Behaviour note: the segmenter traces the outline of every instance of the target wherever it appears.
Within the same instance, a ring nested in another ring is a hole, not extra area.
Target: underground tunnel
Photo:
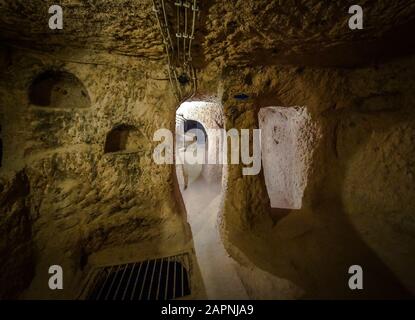
[[[415,289],[415,44],[413,33],[415,7],[412,0],[362,1],[364,28],[351,28],[348,20],[353,17],[344,1],[218,1],[128,0],[62,1],[62,28],[50,29],[49,1],[10,0],[0,7],[0,287],[0,300],[219,300],[414,299]]]

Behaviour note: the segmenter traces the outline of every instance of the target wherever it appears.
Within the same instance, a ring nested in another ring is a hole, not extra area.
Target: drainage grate
[[[163,258],[134,263],[112,266],[101,267],[94,272],[86,290],[86,300],[169,300],[191,295],[190,284],[187,268],[190,266],[188,253],[176,256]]]

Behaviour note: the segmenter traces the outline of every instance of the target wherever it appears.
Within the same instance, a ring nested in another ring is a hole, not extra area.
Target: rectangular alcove
[[[314,141],[312,132],[311,119],[305,107],[266,107],[259,110],[259,127],[261,130],[261,136],[262,158],[265,182],[272,208],[291,209],[301,209],[304,191],[306,187],[312,152]]]

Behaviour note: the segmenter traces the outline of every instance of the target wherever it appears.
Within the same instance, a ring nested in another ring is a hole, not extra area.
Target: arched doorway
[[[182,191],[187,190],[188,186],[198,180],[203,180],[202,174],[205,164],[206,155],[208,151],[208,146],[207,141],[208,139],[206,130],[203,125],[203,124],[196,120],[186,119],[182,114],[177,114],[176,121],[176,159],[179,159],[179,165],[176,167],[179,184]]]
[[[208,158],[217,159],[220,157],[211,157],[209,156],[221,154],[221,146],[216,135],[219,130],[223,129],[223,118],[221,105],[217,103],[198,101],[193,102],[185,102],[180,106],[176,112],[176,158],[178,161],[176,168],[177,176],[182,194],[184,197],[183,191],[188,189],[192,183],[202,184],[207,188],[217,188],[217,193],[221,193],[222,169],[222,165],[219,161],[211,163]]]
[[[247,295],[234,266],[234,262],[229,256],[223,245],[218,225],[219,216],[222,210],[222,203],[224,195],[222,184],[223,165],[220,159],[222,155],[222,144],[219,137],[223,129],[223,113],[221,104],[217,103],[200,101],[184,102],[178,109],[176,113],[176,171],[182,196],[186,209],[188,222],[191,228],[196,255],[208,299],[247,299]],[[177,163],[179,159],[185,161]]]

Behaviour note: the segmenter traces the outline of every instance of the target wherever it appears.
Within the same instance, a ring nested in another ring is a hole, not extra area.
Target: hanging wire
[[[156,0],[152,0],[153,2],[153,10],[155,13],[157,18],[158,24],[163,40],[164,45],[166,50],[168,66],[168,71],[170,83],[173,89],[173,92],[177,100],[180,100],[180,95],[177,91],[177,83],[176,86],[173,83],[172,74],[170,56],[170,52],[166,38],[164,33],[162,23],[159,16],[160,11],[157,6],[156,4]]]
[[[197,6],[197,0],[194,0],[193,3],[192,9],[193,13],[192,25],[192,29],[191,33],[189,37],[189,51],[188,53],[189,61],[192,61],[191,48],[192,50],[192,42],[194,38],[195,29],[196,19],[196,15],[199,10],[199,9]]]
[[[182,4],[182,2],[181,1],[177,1],[176,3],[175,1],[176,11],[176,16],[177,24],[176,31],[177,49],[177,61],[181,60],[180,59],[180,40],[181,36],[180,29],[180,8]]]
[[[178,68],[177,67],[181,65],[180,69],[182,70],[183,74],[187,73],[192,81],[192,93],[184,99],[188,99],[194,96],[197,90],[197,84],[196,71],[191,63],[192,59],[191,49],[194,38],[197,15],[199,9],[197,5],[197,0],[193,0],[193,6],[190,1],[177,0],[174,4],[176,8],[177,29],[175,33],[177,44],[176,51],[174,48],[166,12],[165,0],[152,0],[155,13],[157,17],[158,23],[163,39],[167,56],[168,70],[170,82],[176,97],[180,102],[184,97],[178,75]],[[189,8],[193,11],[191,25],[189,22]],[[173,64],[174,56],[178,57],[176,62],[177,68]],[[180,43],[181,38],[183,38],[183,52],[182,52]],[[188,33],[189,23],[191,26],[191,34]],[[182,25],[185,30],[180,30]],[[189,40],[187,45],[187,39]]]
[[[188,26],[188,8],[190,8],[190,6],[189,2],[185,1],[183,4],[184,10],[184,24],[183,43],[183,55],[184,65],[186,65],[188,61],[187,62],[186,51],[186,43],[188,36],[187,32]]]
[[[169,41],[172,52],[174,55],[174,50],[173,43],[171,38],[169,29],[168,24],[169,26],[167,16],[165,8],[165,4],[164,0],[161,0],[163,13],[165,25],[166,30],[168,39]]]

